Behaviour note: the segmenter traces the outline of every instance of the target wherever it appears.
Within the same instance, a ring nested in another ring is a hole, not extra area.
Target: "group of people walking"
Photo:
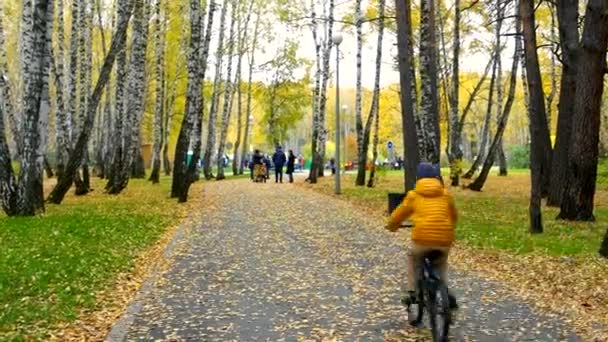
[[[259,150],[255,150],[249,166],[251,171],[251,178],[255,181],[254,172],[257,166],[264,166],[266,174],[265,178],[269,180],[270,170],[274,164],[275,176],[275,183],[283,183],[283,171],[286,166],[285,172],[289,177],[289,182],[293,184],[293,175],[295,168],[296,157],[291,149],[288,151],[288,155],[286,155],[281,146],[277,146],[276,150],[271,157],[266,156]]]

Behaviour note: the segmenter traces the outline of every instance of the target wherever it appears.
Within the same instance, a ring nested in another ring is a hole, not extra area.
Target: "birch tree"
[[[154,127],[154,139],[152,163],[152,169],[150,179],[153,183],[159,183],[160,178],[161,158],[161,149],[163,145],[163,129],[164,105],[165,101],[164,96],[165,82],[164,63],[166,27],[165,23],[164,14],[162,10],[162,2],[157,0],[155,6],[155,34],[154,38],[155,42],[155,70],[156,76]]]
[[[543,189],[543,180],[548,172],[549,163],[547,163],[547,158],[550,162],[549,140],[544,101],[544,95],[538,59],[536,36],[535,30],[534,5],[533,0],[520,0],[520,13],[522,20],[524,43],[526,71],[528,85],[529,99],[529,107],[531,146],[531,175],[532,181],[529,212],[530,216],[530,233],[542,233],[543,229],[541,207],[541,200]],[[545,155],[549,152],[549,156]]]
[[[194,182],[201,149],[200,139],[202,124],[202,111],[203,107],[202,90],[206,69],[216,5],[214,0],[210,0],[206,29],[203,41],[201,32],[202,22],[199,0],[191,0],[190,5],[191,32],[187,59],[188,73],[188,85],[185,112],[175,150],[173,180],[172,185],[171,196],[181,202],[186,202],[190,185]],[[186,159],[193,130],[199,138],[194,144],[192,160],[188,164]]]
[[[136,5],[134,12],[133,28],[130,59],[128,63],[128,70],[126,94],[127,103],[123,110],[126,110],[124,117],[126,125],[123,129],[121,143],[119,160],[114,160],[115,165],[111,176],[106,187],[106,191],[110,194],[119,194],[127,187],[129,180],[132,167],[137,149],[137,145],[139,134],[139,117],[143,111],[145,72],[145,56],[147,45],[147,33],[148,29],[147,14],[147,8],[145,0],[135,0]]]
[[[453,47],[452,76],[452,89],[449,119],[449,132],[448,157],[450,164],[450,177],[452,186],[458,186],[460,176],[462,172],[462,161],[463,157],[462,144],[462,136],[458,129],[461,123],[459,120],[459,77],[460,49],[461,42],[460,35],[461,15],[460,0],[455,0],[454,5],[454,27],[453,31],[454,39]]]
[[[312,3],[313,40],[315,40],[317,61],[316,68],[315,90],[313,92],[313,118],[312,141],[312,161],[310,173],[308,179],[312,183],[317,183],[317,177],[323,175],[323,166],[325,155],[325,146],[327,138],[327,132],[325,126],[328,81],[330,76],[330,60],[333,43],[331,39],[333,35],[334,23],[335,0],[329,0],[327,11],[324,4],[323,8],[328,14],[327,18],[323,18],[323,39],[318,37],[316,12]]]
[[[256,20],[253,33],[251,45],[249,48],[248,65],[248,69],[247,96],[245,128],[243,136],[243,145],[241,155],[241,161],[245,160],[247,154],[249,142],[249,137],[251,129],[252,120],[252,98],[253,92],[252,88],[253,84],[252,80],[255,61],[255,55],[260,32],[261,12],[256,9]],[[243,174],[245,164],[241,162],[239,169],[239,174]]]
[[[489,90],[486,114],[484,118],[484,124],[482,129],[480,145],[475,159],[469,170],[464,174],[463,178],[470,179],[483,164],[487,156],[487,151],[491,126],[492,114],[495,108],[494,97],[498,88],[496,82],[500,82],[499,71],[501,48],[502,16],[500,8],[500,0],[497,0],[496,5],[496,21],[492,61],[492,73],[489,86]],[[503,100],[499,98],[499,103]]]
[[[375,176],[375,167],[378,156],[379,128],[379,121],[380,117],[379,113],[380,99],[380,82],[382,59],[383,41],[385,25],[384,21],[385,11],[385,0],[379,0],[378,3],[378,30],[376,50],[375,75],[374,87],[372,95],[372,101],[369,113],[363,133],[362,145],[363,151],[359,152],[359,163],[358,168],[357,183],[359,183],[361,172],[363,175],[362,179],[365,183],[365,169],[367,162],[367,154],[370,137],[372,122],[375,122],[374,129],[372,166],[368,186],[369,187],[374,186]]]
[[[78,44],[79,72],[79,85],[77,86],[79,90],[78,109],[78,121],[74,128],[75,135],[77,136],[85,121],[88,101],[90,96],[92,59],[91,38],[91,22],[92,12],[91,1],[85,0],[81,0],[79,5],[78,16],[79,33],[77,37]],[[82,179],[78,174],[75,179],[75,191],[77,195],[84,195],[90,191],[90,178],[88,166],[89,159],[88,150],[88,145],[84,146],[82,165],[81,164]]]
[[[239,20],[238,54],[237,67],[235,79],[237,98],[237,125],[236,140],[233,149],[233,155],[232,166],[233,174],[236,175],[242,172],[243,162],[245,158],[238,153],[241,146],[242,140],[246,141],[246,137],[242,138],[243,126],[242,128],[243,121],[242,84],[241,80],[242,76],[242,68],[243,58],[245,54],[245,45],[248,38],[248,30],[255,1],[250,1],[245,21],[243,22]],[[254,31],[254,36],[258,33]],[[248,122],[248,117],[246,117],[246,121]],[[243,144],[244,149],[247,147]]]
[[[226,16],[229,0],[224,0],[221,11],[220,18],[218,45],[216,52],[215,73],[215,77],[213,85],[213,90],[209,114],[207,134],[206,145],[202,161],[204,170],[204,175],[206,179],[210,179],[214,177],[212,171],[212,165],[211,165],[213,154],[215,148],[217,115],[219,108],[219,102],[221,83],[221,79],[224,54],[224,36]],[[223,106],[227,106],[226,102]]]
[[[515,47],[512,62],[507,100],[503,108],[502,105],[502,101],[498,101],[501,110],[497,124],[496,132],[489,149],[488,154],[479,175],[473,183],[468,186],[469,189],[477,191],[481,191],[489,174],[491,168],[494,163],[495,158],[499,152],[500,144],[502,143],[502,139],[508,120],[515,97],[515,93],[517,82],[517,75],[521,47],[521,20],[516,16],[516,22]]]
[[[132,9],[139,10],[143,5],[143,1],[137,0],[135,1],[122,1],[118,3],[117,10],[118,11],[116,30],[112,39],[112,43],[106,56],[95,86],[88,103],[87,115],[83,124],[83,128],[76,139],[73,149],[71,149],[63,176],[58,178],[57,183],[50,194],[47,200],[52,203],[57,204],[61,203],[65,195],[72,185],[77,170],[81,164],[84,152],[84,146],[86,146],[90,138],[97,109],[100,100],[111,73],[114,62],[119,51],[124,48],[129,20],[130,20]]]
[[[238,19],[238,8],[235,0],[230,0],[231,10],[231,22],[229,32],[228,50],[227,53],[228,60],[224,92],[224,103],[220,131],[220,137],[219,141],[216,161],[217,165],[217,180],[225,179],[224,170],[224,163],[223,159],[225,154],[225,148],[232,107],[234,90],[232,80],[232,74],[233,58],[235,42],[235,26]],[[237,78],[234,83],[238,85],[239,80]]]
[[[417,129],[415,119],[415,92],[414,88],[415,82],[413,78],[413,49],[411,37],[411,28],[412,24],[411,11],[411,4],[409,0],[395,0],[395,5],[397,20],[397,31],[398,65],[400,77],[400,98],[402,123],[405,166],[404,171],[404,183],[406,192],[414,188],[416,180],[416,170],[419,158]]]
[[[31,16],[21,20],[27,22],[31,21],[32,25],[24,27],[21,33],[21,49],[26,59],[23,63],[22,75],[24,82],[23,107],[23,134],[22,147],[20,151],[20,169],[17,181],[12,164],[4,127],[4,111],[5,105],[0,105],[0,183],[2,206],[6,214],[10,216],[17,215],[32,216],[44,210],[43,187],[43,156],[42,151],[43,133],[48,127],[48,101],[45,104],[44,91],[48,93],[50,65],[51,40],[53,28],[53,16],[54,4],[52,0],[39,0],[32,7],[24,6],[23,16]],[[6,87],[6,75],[2,74],[0,84],[3,88]],[[4,103],[5,88],[0,99]],[[2,25],[0,25],[0,36],[3,37]],[[0,49],[6,48],[2,45]]]
[[[421,0],[420,45],[420,68],[421,88],[420,117],[423,118],[422,126],[425,136],[425,144],[420,152],[421,160],[433,163],[438,165],[440,158],[440,139],[439,122],[437,85],[437,51],[435,25],[435,0]]]

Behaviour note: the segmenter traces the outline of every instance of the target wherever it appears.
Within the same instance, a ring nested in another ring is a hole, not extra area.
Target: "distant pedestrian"
[[[286,157],[284,152],[283,151],[281,146],[277,146],[276,150],[272,157],[272,160],[274,164],[275,170],[275,183],[279,183],[278,182],[282,183],[283,177],[283,168],[285,165],[286,161]]]
[[[289,153],[287,161],[287,166],[286,173],[288,174],[290,183],[293,183],[293,174],[295,169],[295,165],[296,159],[295,155],[294,155],[292,150],[289,150]]]
[[[272,164],[270,157],[267,155],[265,155],[263,161],[266,167],[266,179],[270,179],[269,178],[270,171]]]

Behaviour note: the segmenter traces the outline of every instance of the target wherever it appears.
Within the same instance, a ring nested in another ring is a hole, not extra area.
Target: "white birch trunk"
[[[208,127],[206,143],[203,159],[204,175],[207,180],[213,178],[212,167],[211,162],[212,164],[213,151],[215,150],[216,134],[216,126],[219,103],[221,80],[224,44],[224,35],[227,9],[229,0],[224,0],[221,11],[220,18],[220,25],[219,30],[218,45],[216,53],[215,74],[211,106],[209,113]]]
[[[154,141],[152,161],[152,170],[150,179],[154,184],[159,182],[161,162],[161,150],[163,143],[163,112],[165,80],[164,75],[165,32],[164,15],[161,1],[157,0],[155,6],[155,48],[156,66],[155,70],[156,74],[155,105],[154,128]]]
[[[246,159],[247,153],[249,149],[249,137],[253,122],[249,119],[252,118],[252,84],[253,70],[255,63],[255,55],[261,19],[261,15],[260,11],[256,11],[256,21],[249,54],[249,70],[247,92],[247,97],[245,127],[241,157],[242,162]],[[239,173],[243,174],[245,165],[241,162]]]
[[[423,121],[421,126],[425,136],[425,143],[423,147],[420,151],[420,156],[422,161],[438,164],[440,160],[440,140],[437,85],[437,49],[435,29],[435,0],[421,0],[420,57],[421,96],[420,115]]]
[[[239,149],[243,140],[242,135],[243,128],[242,125],[243,116],[242,99],[242,85],[241,81],[242,75],[242,63],[245,52],[245,43],[248,38],[248,30],[254,3],[254,1],[251,1],[249,6],[244,24],[241,24],[241,20],[239,20],[239,31],[238,54],[237,68],[235,80],[237,95],[237,137],[234,146],[232,167],[234,175],[240,174],[243,166],[243,159],[239,154]],[[248,118],[246,118],[247,122]]]
[[[326,121],[327,90],[330,74],[330,67],[331,53],[333,46],[332,40],[334,24],[335,0],[329,0],[329,9],[328,20],[326,21],[325,42],[325,48],[323,56],[322,79],[320,92],[319,115],[318,125],[320,129],[319,144],[317,149],[319,165],[319,176],[323,176],[323,166],[325,158],[325,154],[328,131],[325,126]]]
[[[51,38],[53,23],[53,0],[41,0],[35,3],[32,14],[33,22],[31,30],[24,30],[22,36],[22,51],[29,60],[23,61],[27,68],[27,75],[25,79],[23,129],[23,149],[21,157],[21,169],[19,175],[19,186],[17,198],[18,214],[30,216],[44,210],[43,177],[43,157],[41,153],[42,138],[41,131],[48,129],[48,115],[45,123],[44,112],[48,113],[48,103],[47,109],[41,110],[45,106],[42,102],[44,97],[43,93],[46,86],[48,90],[50,51],[47,43]]]
[[[235,24],[237,20],[237,13],[238,9],[234,0],[231,0],[231,22],[229,32],[228,53],[227,55],[228,59],[227,72],[224,91],[224,102],[221,125],[217,156],[216,160],[217,166],[217,175],[216,179],[220,180],[225,178],[224,171],[223,159],[225,152],[225,146],[232,106],[232,98],[233,92],[232,79],[232,71],[234,47],[235,42],[234,37]]]

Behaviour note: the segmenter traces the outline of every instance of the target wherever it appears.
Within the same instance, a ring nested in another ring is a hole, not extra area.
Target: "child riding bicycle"
[[[401,204],[392,214],[386,228],[392,232],[396,232],[404,220],[411,218],[414,225],[411,235],[411,241],[408,247],[407,271],[408,275],[407,284],[408,295],[402,298],[402,304],[407,305],[416,303],[416,297],[417,283],[416,270],[424,255],[432,251],[439,251],[443,254],[434,261],[442,280],[447,284],[448,255],[454,239],[454,228],[457,218],[457,213],[453,198],[444,187],[440,172],[439,165],[435,166],[429,163],[420,163],[417,168],[417,180],[415,189],[409,192]],[[456,299],[450,293],[449,298],[450,308],[457,308]]]

